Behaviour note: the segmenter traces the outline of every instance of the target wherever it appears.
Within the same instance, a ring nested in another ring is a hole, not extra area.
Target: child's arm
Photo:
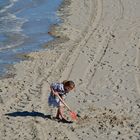
[[[66,106],[68,105],[65,105],[63,95],[61,98],[58,92],[54,91],[54,90],[50,85],[51,93],[59,98],[62,103]],[[70,108],[68,106],[67,108],[70,110]]]
[[[54,90],[50,85],[51,92],[52,94],[57,96],[58,94],[58,92],[54,91]]]

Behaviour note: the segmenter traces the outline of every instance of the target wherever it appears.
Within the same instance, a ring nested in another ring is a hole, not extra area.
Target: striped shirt
[[[51,87],[55,92],[58,92],[61,97],[64,96],[66,96],[66,93],[64,89],[64,85],[61,83],[53,83],[52,82]]]

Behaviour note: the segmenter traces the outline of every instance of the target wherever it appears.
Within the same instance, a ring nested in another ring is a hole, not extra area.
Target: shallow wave
[[[1,13],[8,11],[6,10],[10,8],[14,5],[14,3],[18,1],[19,0],[9,0],[7,1],[9,3],[6,3],[6,0],[5,2],[4,0],[5,4],[8,4],[4,6],[3,6],[1,10],[0,9],[0,13]]]
[[[24,38],[23,40],[14,42],[9,44],[1,45],[0,43],[0,52],[4,50],[14,48],[19,46],[23,44],[24,42]]]
[[[28,21],[27,19],[19,18],[12,14],[8,13],[8,14],[0,18],[0,33],[13,32],[21,32],[22,30],[22,28],[21,28],[24,23]]]
[[[1,39],[0,44],[0,52],[2,52],[4,50],[8,49],[12,48],[11,49],[19,46],[23,43],[26,36],[22,33],[22,27],[24,23],[28,21],[27,19],[22,18],[18,17],[14,14],[9,12],[8,10],[13,6],[14,6],[15,2],[19,1],[17,0],[11,0],[7,1],[3,1],[4,6],[0,8],[3,8],[0,11],[0,41]]]

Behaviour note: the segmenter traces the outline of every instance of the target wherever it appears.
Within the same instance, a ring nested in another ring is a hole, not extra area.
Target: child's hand
[[[51,90],[51,91],[53,95],[58,96],[59,95],[58,92],[55,92],[52,87]]]
[[[53,92],[54,95],[57,96],[59,95],[58,92]]]

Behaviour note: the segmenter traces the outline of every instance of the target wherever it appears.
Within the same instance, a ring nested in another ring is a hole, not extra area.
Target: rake
[[[69,111],[70,117],[71,115],[72,120],[77,120],[77,118],[79,115],[75,112],[71,110],[69,106],[64,102],[66,101],[63,101],[61,97],[58,95],[57,95],[61,102],[66,106]]]

